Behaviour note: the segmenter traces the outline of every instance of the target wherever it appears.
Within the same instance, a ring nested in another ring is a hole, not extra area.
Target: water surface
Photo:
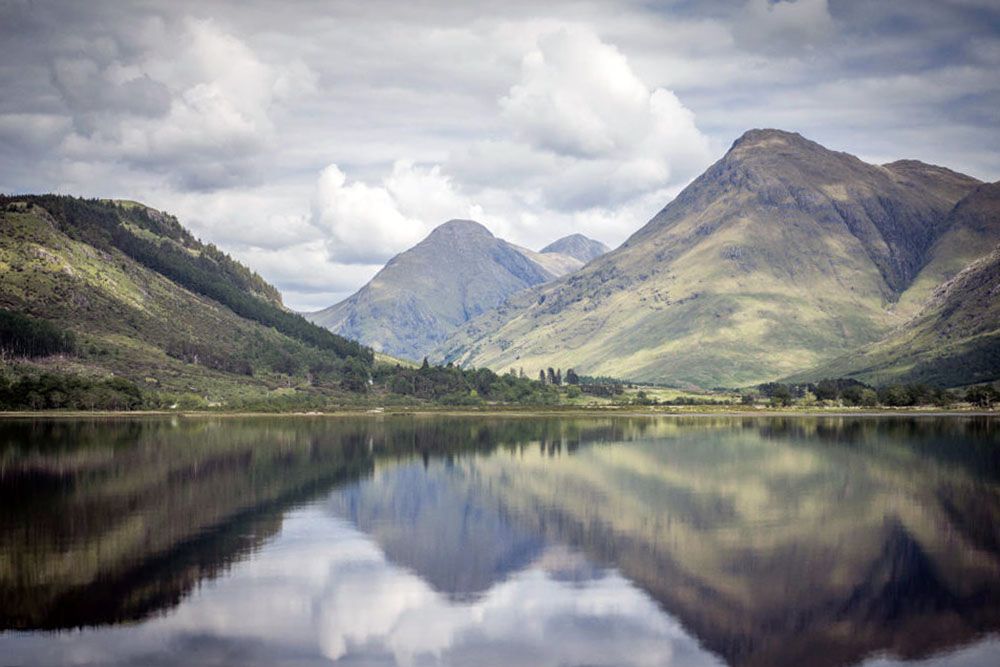
[[[205,418],[180,419],[0,421],[0,665],[797,665],[912,664],[970,666],[1000,665],[1000,423],[986,418],[461,418],[393,417],[367,419]]]

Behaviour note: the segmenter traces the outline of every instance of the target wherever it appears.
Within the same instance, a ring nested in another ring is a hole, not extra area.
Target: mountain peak
[[[309,315],[312,321],[383,352],[404,358],[422,359],[460,325],[505,301],[511,295],[579,268],[583,262],[570,256],[536,253],[494,236],[485,226],[472,220],[454,219],[440,225],[418,244],[392,258],[367,284],[346,300]]]
[[[891,168],[866,163],[851,154],[828,149],[793,132],[771,129],[747,131],[724,156],[690,184],[618,250],[592,262],[569,277],[512,297],[487,320],[478,320],[461,329],[439,348],[449,358],[480,368],[572,366],[589,374],[703,386],[739,386],[780,376],[782,369],[808,368],[879,339],[900,321],[894,308],[926,264],[935,257],[964,258],[934,245],[953,224],[948,213],[976,184],[975,180],[906,162]],[[990,237],[978,217],[959,229]]]
[[[557,253],[573,257],[585,263],[608,252],[610,248],[602,242],[591,239],[578,232],[558,239],[541,249],[539,253],[546,254]]]
[[[746,131],[734,142],[733,148],[741,146],[747,147],[774,142],[815,144],[796,132],[772,128],[755,128]]]
[[[738,161],[763,155],[768,156],[779,154],[813,154],[820,153],[833,154],[834,152],[796,132],[770,128],[748,130],[734,142],[724,159],[728,161]]]
[[[494,238],[490,230],[480,223],[472,220],[464,219],[452,219],[434,228],[428,238],[434,237],[439,235],[460,236],[480,236]]]

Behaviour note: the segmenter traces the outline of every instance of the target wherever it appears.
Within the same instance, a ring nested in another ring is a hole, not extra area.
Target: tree
[[[569,368],[566,373],[566,380],[567,384],[574,385],[579,385],[579,378],[573,368]]]
[[[823,379],[816,385],[815,392],[816,398],[819,400],[836,400],[839,396],[839,392],[837,384],[834,380],[828,379]]]
[[[360,393],[367,393],[370,376],[368,366],[361,361],[354,357],[349,357],[344,365],[343,376],[341,383],[342,388],[348,391]]]
[[[981,385],[968,388],[965,394],[965,400],[970,403],[978,407],[989,409],[993,407],[994,403],[1000,401],[1000,393],[996,388],[991,385]]]
[[[556,380],[555,372],[553,368],[549,367],[547,370],[547,380],[548,384],[554,385],[558,384]]]
[[[934,403],[935,392],[932,388],[925,384],[916,383],[905,386],[909,405],[927,405]]]
[[[895,384],[881,387],[877,391],[877,397],[879,402],[883,405],[896,407],[907,406],[912,404],[911,396],[906,387],[900,384]]]
[[[788,406],[792,404],[792,397],[790,389],[787,385],[779,384],[775,383],[775,386],[771,387],[770,392],[770,397],[772,406]]]
[[[539,373],[539,381],[542,385],[546,384],[546,375],[545,370],[540,370]]]
[[[742,395],[741,400],[742,405],[754,405],[756,401],[755,395],[751,393],[747,393]]]

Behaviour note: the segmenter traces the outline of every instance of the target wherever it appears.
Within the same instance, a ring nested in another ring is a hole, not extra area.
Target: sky
[[[454,218],[477,219],[501,237],[535,250],[569,233],[582,233],[615,246],[638,229],[750,128],[773,127],[795,131],[828,147],[879,163],[907,157],[940,164],[991,182],[1000,179],[1000,0],[756,0],[435,2],[428,0],[306,1],[0,0],[0,191],[134,199],[174,214],[203,241],[215,243],[277,286],[292,309],[315,310],[342,300],[371,278],[388,259],[416,243],[438,224]]]

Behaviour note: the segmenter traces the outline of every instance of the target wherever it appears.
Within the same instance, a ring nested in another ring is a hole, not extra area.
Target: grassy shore
[[[172,417],[193,418],[216,417],[231,418],[270,417],[321,418],[338,417],[433,416],[454,416],[473,417],[478,416],[543,417],[547,416],[588,417],[600,416],[647,417],[689,416],[696,417],[932,417],[955,416],[1000,417],[1000,411],[969,407],[942,408],[931,406],[866,408],[801,406],[803,407],[746,407],[727,405],[723,406],[562,406],[540,407],[508,406],[460,407],[404,406],[361,408],[353,407],[321,411],[249,412],[217,410],[86,411],[0,411],[0,419],[78,418],[153,418]]]

